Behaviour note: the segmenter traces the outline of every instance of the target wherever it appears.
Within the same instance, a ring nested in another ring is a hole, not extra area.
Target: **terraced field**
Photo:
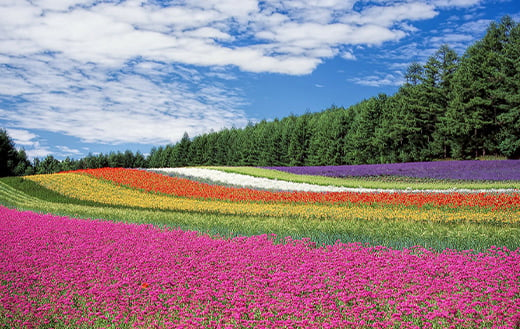
[[[289,173],[271,168],[165,168],[152,171],[110,168],[0,179],[0,251],[0,325],[7,327],[71,328],[112,327],[258,328],[357,327],[403,328],[487,327],[514,328],[520,324],[520,184],[517,180],[436,179],[421,177],[330,177]]]

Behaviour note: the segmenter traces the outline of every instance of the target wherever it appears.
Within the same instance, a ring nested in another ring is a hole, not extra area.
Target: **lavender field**
[[[520,160],[490,160],[484,161],[474,160],[460,161],[417,162],[405,163],[377,164],[335,166],[317,166],[295,167],[265,167],[263,168],[278,170],[291,173],[305,175],[316,175],[334,177],[353,177],[388,176],[400,176],[422,178],[464,180],[486,180],[497,181],[520,180]]]

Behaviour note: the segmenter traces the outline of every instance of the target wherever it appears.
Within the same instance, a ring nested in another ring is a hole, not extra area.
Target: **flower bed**
[[[513,328],[520,324],[520,252],[495,247],[479,255],[449,250],[437,253],[419,247],[401,250],[342,243],[317,249],[311,242],[286,239],[285,244],[274,244],[270,236],[241,237],[227,240],[178,230],[162,230],[151,226],[76,219],[18,211],[0,207],[0,324],[9,327],[64,327],[85,328],[114,326],[119,328],[144,327],[186,327],[197,328],[218,327],[277,328],[296,327],[321,328],[355,327],[404,328],[460,327]]]

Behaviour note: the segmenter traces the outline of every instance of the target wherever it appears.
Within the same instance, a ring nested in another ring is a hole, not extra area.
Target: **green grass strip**
[[[204,168],[217,170],[230,173],[234,173],[293,182],[313,184],[327,186],[333,186],[357,188],[392,189],[451,189],[455,188],[460,189],[520,189],[520,181],[506,181],[502,182],[494,181],[474,181],[452,180],[421,179],[390,177],[356,177],[342,178],[321,176],[309,175],[299,175],[276,170],[253,167],[236,167],[214,166],[205,166]]]
[[[338,241],[345,242],[359,242],[398,248],[405,248],[419,245],[437,250],[451,249],[483,251],[494,245],[515,249],[520,247],[520,224],[435,223],[424,221],[414,221],[392,220],[370,221],[360,218],[350,218],[342,220],[314,220],[278,217],[242,216],[151,210],[109,206],[81,201],[65,197],[43,188],[37,184],[33,185],[17,180],[0,179],[1,190],[9,193],[0,193],[0,204],[21,210],[28,210],[65,216],[89,219],[93,218],[170,227],[196,231],[225,237],[267,234],[276,234],[280,240],[287,236],[297,239],[308,238],[320,245],[324,244],[329,245]]]

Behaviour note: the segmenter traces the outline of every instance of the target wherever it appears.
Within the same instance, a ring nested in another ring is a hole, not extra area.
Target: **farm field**
[[[0,179],[0,238],[2,242],[0,290],[0,324],[5,327],[66,328],[184,327],[189,328],[339,328],[361,327],[400,328],[516,328],[520,323],[520,187],[515,168],[501,178],[468,175],[446,178],[401,176],[329,177],[307,172],[282,172],[279,168],[213,167],[209,168],[163,168],[150,171],[118,168],[107,168]],[[496,165],[515,166],[515,161]]]

